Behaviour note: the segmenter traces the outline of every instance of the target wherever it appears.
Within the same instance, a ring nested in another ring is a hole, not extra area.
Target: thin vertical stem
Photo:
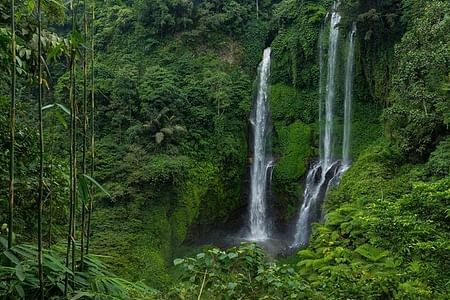
[[[13,238],[13,228],[14,206],[14,191],[15,157],[15,137],[16,115],[16,45],[15,22],[15,4],[14,0],[10,0],[11,10],[11,33],[12,31],[11,44],[12,59],[11,66],[11,96],[10,119],[10,151],[9,186],[8,216],[8,249],[12,248]]]
[[[70,50],[70,75],[69,98],[71,108],[70,113],[71,122],[70,123],[70,132],[69,136],[70,142],[70,164],[69,162],[70,180],[69,205],[70,209],[69,218],[69,226],[67,243],[66,262],[65,262],[67,269],[69,266],[69,258],[72,249],[72,272],[74,268],[74,232],[75,204],[75,196],[74,198],[75,190],[75,162],[76,164],[75,155],[75,146],[74,142],[75,136],[75,83],[74,79],[75,75],[74,73],[75,67],[75,53],[73,37],[71,39]],[[71,14],[72,18],[72,37],[75,32],[75,11],[72,0],[70,3]],[[64,295],[67,295],[68,289],[69,274],[66,272],[65,280]]]
[[[90,176],[94,179],[95,161],[95,131],[94,127],[95,123],[94,121],[95,113],[95,75],[94,71],[95,53],[95,41],[94,37],[95,31],[95,1],[96,0],[92,1],[91,24],[91,104],[91,111],[90,109],[91,117],[91,122],[90,126],[91,132],[91,165]],[[89,214],[88,216],[87,233],[86,250],[86,254],[90,253],[89,252],[90,239],[91,227],[91,219],[93,208],[94,192],[94,188],[92,184],[91,186],[90,197],[88,210]]]
[[[72,230],[72,272],[75,272],[76,254],[76,219],[77,197],[77,157],[76,153],[77,139],[77,109],[78,111],[76,96],[76,52],[73,48],[73,64],[71,65],[73,93],[72,92],[73,100],[73,111],[72,115],[73,131],[72,139],[73,155],[73,168],[72,166],[73,174],[73,187],[72,192],[73,196],[73,207]],[[75,25],[75,19],[74,22]]]
[[[83,140],[82,163],[82,171],[83,175],[86,174],[87,168],[86,160],[87,142],[87,128],[88,124],[87,105],[87,55],[86,46],[88,29],[87,24],[86,4],[87,0],[83,0],[83,25],[84,37],[83,58]],[[85,225],[85,215],[86,207],[85,203],[86,199],[82,199],[81,214],[81,228],[80,261],[80,270],[83,271],[84,267],[84,255]]]
[[[49,216],[48,237],[48,244],[49,250],[52,246],[53,242],[53,221],[54,211],[53,206],[54,198],[53,187],[51,184],[51,187],[49,191]],[[55,139],[54,135],[51,140],[49,148],[50,148],[50,163],[49,174],[52,174],[52,180],[53,178],[53,173],[55,161],[54,153]],[[54,112],[52,115],[51,122],[51,126],[54,127],[56,126],[56,115]],[[56,102],[54,102],[54,107],[56,107]]]
[[[37,0],[38,18],[38,81],[39,86],[38,99],[38,106],[39,128],[39,149],[40,163],[39,186],[39,193],[37,201],[38,209],[38,271],[40,287],[39,299],[44,299],[43,276],[43,238],[42,225],[43,203],[43,192],[44,170],[44,148],[43,129],[42,106],[42,60],[42,21],[41,0]]]
[[[69,227],[67,243],[66,262],[66,267],[69,268],[69,259],[71,251],[71,247],[73,239],[73,230],[74,208],[74,199],[73,195],[74,185],[74,174],[73,170],[74,156],[75,155],[74,150],[73,144],[74,126],[73,122],[74,108],[73,101],[74,103],[74,89],[72,76],[73,78],[74,74],[72,72],[72,64],[74,64],[73,50],[71,50],[70,69],[70,78],[69,97],[71,105],[70,115],[71,119],[70,124],[70,151],[70,161],[69,165],[70,179],[69,204],[70,211],[69,214]],[[66,272],[65,283],[65,289],[64,294],[67,295],[68,283],[69,274]]]
[[[50,191],[49,210],[49,215],[50,213],[49,219],[48,238],[48,247],[51,248],[52,244],[52,236],[53,218],[53,193],[54,192]],[[52,173],[53,167],[52,168],[51,166],[50,174]],[[53,160],[52,158],[51,165],[53,166]]]

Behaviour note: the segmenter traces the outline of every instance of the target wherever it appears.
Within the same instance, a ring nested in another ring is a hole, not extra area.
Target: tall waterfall
[[[350,153],[351,124],[351,113],[353,90],[353,75],[354,65],[355,47],[356,25],[354,22],[353,25],[352,30],[348,37],[348,44],[346,65],[345,80],[345,88],[344,111],[344,126],[343,149],[343,168],[346,169],[348,168],[351,162]]]
[[[323,141],[323,157],[321,157],[322,165],[322,173],[325,173],[331,165],[332,161],[333,132],[334,106],[336,91],[335,87],[336,79],[337,54],[338,46],[339,30],[338,25],[341,19],[341,17],[337,11],[333,11],[331,18],[330,31],[329,38],[328,59],[327,82],[326,87],[325,110],[325,127]]]
[[[271,48],[264,49],[263,59],[258,68],[257,88],[257,92],[252,112],[250,118],[250,122],[252,126],[253,148],[253,155],[251,167],[250,204],[249,214],[250,216],[250,234],[248,238],[251,240],[265,240],[269,238],[269,228],[267,214],[267,202],[266,204],[268,180],[272,166],[272,159],[268,142],[271,130],[270,125],[270,115],[267,102],[268,96],[268,82],[270,74],[270,62]]]
[[[334,120],[333,111],[336,92],[335,89],[335,84],[339,30],[338,25],[341,18],[338,12],[334,10],[331,16],[329,39],[327,73],[325,91],[322,91],[322,84],[320,84],[321,90],[319,94],[325,93],[325,121],[324,128],[321,132],[322,138],[321,144],[320,159],[309,171],[306,180],[303,200],[296,228],[296,233],[294,239],[294,246],[304,245],[308,243],[310,234],[312,220],[317,209],[319,199],[327,178],[327,173],[333,165],[332,152],[333,118]],[[319,42],[321,72],[325,71],[324,70],[322,41]],[[319,109],[322,110],[322,104]],[[323,37],[323,32],[320,36]]]
[[[342,155],[342,162],[334,157],[333,143],[335,115],[334,108],[336,100],[337,76],[339,41],[339,25],[341,18],[337,10],[336,4],[334,5],[331,17],[328,41],[327,64],[324,63],[324,56],[323,43],[324,33],[321,31],[319,44],[320,66],[321,77],[319,88],[320,102],[319,111],[321,127],[320,160],[312,166],[307,175],[303,197],[303,201],[296,226],[296,230],[293,243],[293,247],[308,244],[311,230],[311,223],[319,220],[321,213],[321,205],[329,186],[337,183],[342,173],[346,171],[350,164],[351,107],[352,97],[354,55],[356,26],[354,25],[348,39],[348,47],[345,75],[344,123],[344,135]],[[322,78],[326,80],[325,89],[323,86]],[[322,75],[326,71],[326,77]],[[324,112],[322,102],[324,101]]]

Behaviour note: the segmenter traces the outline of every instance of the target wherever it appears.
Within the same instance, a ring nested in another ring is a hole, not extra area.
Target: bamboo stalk
[[[95,131],[94,127],[95,123],[95,78],[94,70],[95,56],[95,41],[94,37],[95,31],[95,0],[92,1],[91,22],[91,85],[91,106],[90,110],[91,118],[91,122],[90,126],[91,132],[90,137],[91,135],[91,165],[90,176],[94,179],[95,161]],[[91,183],[90,200],[89,199],[88,215],[87,232],[86,251],[86,255],[89,254],[90,239],[91,229],[91,219],[93,208],[94,192],[94,187]]]
[[[42,21],[41,0],[37,0],[38,20],[38,78],[39,82],[38,103],[39,132],[39,154],[40,160],[39,189],[39,193],[37,201],[38,209],[38,264],[39,288],[40,292],[39,295],[39,299],[43,300],[44,296],[43,279],[43,239],[42,224],[43,202],[43,192],[44,170],[44,148],[43,129],[42,106],[42,60]]]
[[[87,128],[88,124],[87,107],[87,56],[86,45],[83,49],[83,140],[82,163],[82,171],[83,175],[86,174],[87,168],[86,160],[87,142]],[[84,267],[84,251],[85,229],[85,199],[83,201],[81,208],[81,230],[80,257],[80,270],[83,271]],[[84,41],[85,45],[87,41],[87,34],[88,30],[87,23],[86,4],[87,0],[83,0],[83,21]]]
[[[76,182],[74,177],[76,173],[75,142],[74,144],[75,138],[75,87],[75,51],[72,38],[70,49],[70,76],[69,98],[71,110],[70,111],[70,134],[69,132],[70,146],[70,164],[69,162],[70,180],[69,205],[70,209],[69,216],[69,226],[67,242],[66,261],[65,263],[67,268],[69,267],[69,258],[72,251],[72,273],[74,270],[74,258],[75,254],[74,243],[75,197]],[[72,36],[75,32],[75,9],[73,5],[73,0],[70,0],[70,7],[72,19]],[[69,275],[70,274],[66,273],[65,280],[64,295],[66,296],[68,291]]]
[[[72,95],[73,99],[73,111],[72,115],[73,131],[72,139],[73,155],[73,165],[72,169],[73,173],[73,187],[72,192],[73,196],[73,207],[72,230],[72,272],[75,272],[76,260],[76,219],[77,197],[77,152],[76,148],[77,144],[77,110],[78,110],[76,98],[76,52],[73,48],[73,63],[71,66],[73,91]]]
[[[12,31],[11,44],[12,59],[11,66],[11,96],[10,119],[10,143],[9,184],[9,190],[8,213],[8,249],[12,248],[13,238],[13,229],[14,207],[14,192],[15,158],[15,138],[16,116],[16,45],[15,22],[15,0],[10,0],[11,10],[11,33]]]
[[[66,267],[69,268],[69,259],[71,250],[72,234],[73,212],[73,192],[72,194],[73,186],[73,159],[74,151],[72,142],[73,128],[72,115],[74,115],[72,101],[73,103],[73,95],[72,76],[72,72],[70,72],[70,78],[69,97],[71,105],[70,118],[71,118],[70,125],[70,131],[69,136],[70,142],[69,167],[70,185],[69,190],[70,188],[69,195],[69,227],[67,243],[66,262]],[[68,273],[66,273],[65,282],[65,290],[64,294],[67,295],[68,281]],[[73,58],[71,53],[71,59],[70,64],[74,63],[72,60]],[[69,69],[72,69],[71,65]]]

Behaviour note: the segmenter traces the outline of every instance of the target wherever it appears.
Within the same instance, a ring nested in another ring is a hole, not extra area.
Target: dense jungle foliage
[[[38,0],[15,1],[16,64],[12,65],[11,1],[0,0],[0,250],[0,299],[128,299],[449,299],[450,287],[450,2],[443,0],[340,0],[341,30],[347,33],[355,21],[357,30],[352,129],[352,166],[326,198],[324,222],[314,225],[310,244],[286,257],[273,257],[251,242],[224,250],[208,244],[210,234],[237,231],[247,210],[250,154],[248,117],[251,110],[255,75],[264,47],[272,47],[270,103],[273,131],[271,145],[277,161],[273,174],[274,218],[279,229],[288,227],[300,208],[306,173],[319,152],[319,35],[333,0],[95,0],[75,1],[41,0],[42,29],[39,35]],[[9,196],[11,78],[16,73],[15,190],[12,248],[8,242]],[[37,207],[40,169],[39,110],[43,119],[43,216],[41,229]],[[39,280],[38,241],[43,241],[43,280]],[[40,108],[37,103],[39,83],[43,88],[43,103]],[[67,231],[74,220],[72,238],[67,242]],[[68,204],[72,191],[78,201]],[[74,175],[79,184],[71,187]],[[96,106],[86,102],[93,97]],[[88,219],[91,227],[85,232]]]

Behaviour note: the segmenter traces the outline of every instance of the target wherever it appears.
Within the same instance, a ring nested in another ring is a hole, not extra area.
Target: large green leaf
[[[4,252],[4,254],[11,262],[15,264],[19,264],[20,263],[19,259],[10,251],[8,250]]]
[[[389,252],[383,249],[378,248],[368,244],[364,244],[355,249],[355,253],[356,252],[367,259],[373,262],[377,262],[386,257],[389,255]]]
[[[16,285],[15,288],[17,292],[22,299],[25,299],[25,292],[22,286],[20,285]]]
[[[53,103],[55,104],[49,104],[42,107],[41,109],[44,110],[55,107],[58,107],[59,108],[67,114],[70,115],[71,113],[69,109],[65,106],[63,104],[57,103]]]
[[[20,281],[24,281],[25,279],[25,274],[23,266],[21,264],[17,264],[15,268],[15,273],[17,277]]]
[[[83,176],[79,178],[78,183],[78,191],[83,204],[87,204],[90,197],[89,188],[88,186],[86,177]]]
[[[83,174],[83,176],[93,183],[95,185],[104,193],[109,197],[111,197],[111,196],[95,179],[90,176],[86,174]]]

